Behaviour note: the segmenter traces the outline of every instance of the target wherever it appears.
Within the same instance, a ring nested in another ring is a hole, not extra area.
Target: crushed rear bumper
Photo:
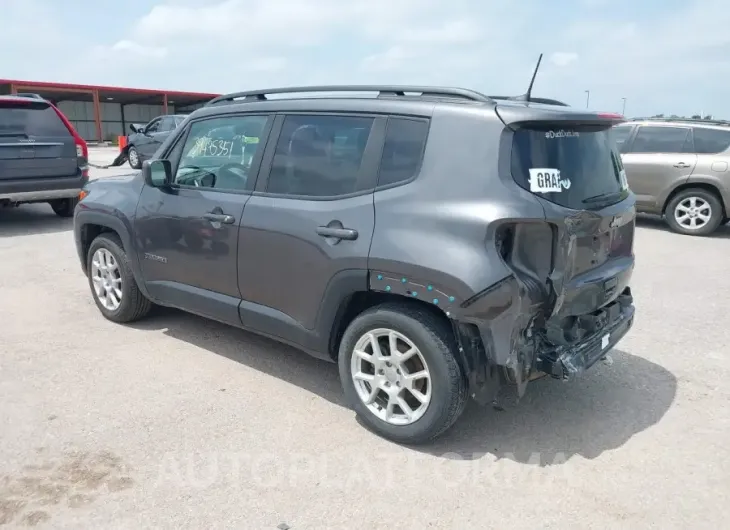
[[[575,344],[540,352],[537,357],[536,365],[537,369],[557,379],[571,379],[579,375],[606,356],[607,352],[612,348],[625,336],[632,326],[634,321],[635,309],[630,291],[626,291],[614,302],[599,311],[597,317],[605,320],[605,324],[597,331]]]

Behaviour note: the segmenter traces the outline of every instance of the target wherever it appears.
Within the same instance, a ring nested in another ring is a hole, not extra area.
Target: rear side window
[[[557,127],[541,126],[537,128],[523,128],[514,132],[511,165],[513,177],[518,185],[552,202],[571,209],[594,209],[618,202],[627,197],[629,192],[619,154],[610,127],[582,126],[567,130]]]
[[[693,129],[695,153],[700,154],[716,154],[725,151],[730,145],[730,131],[716,129],[698,128]]]
[[[30,103],[0,102],[0,136],[6,137],[10,136],[47,137],[72,136],[54,109],[44,102],[36,102]]]
[[[389,118],[387,128],[379,174],[378,186],[387,186],[406,181],[415,176],[420,167],[428,133],[429,123],[425,120],[421,120],[401,118]]]
[[[681,153],[691,151],[691,142],[690,129],[682,127],[646,126],[640,126],[632,143],[631,150],[632,153]]]
[[[349,194],[356,191],[359,173],[365,150],[374,120],[366,117],[313,115],[290,115],[285,118],[280,136],[277,143],[267,186],[267,192],[279,194],[318,197],[330,197]]]

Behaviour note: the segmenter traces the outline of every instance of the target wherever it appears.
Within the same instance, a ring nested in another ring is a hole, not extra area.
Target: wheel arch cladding
[[[357,316],[374,307],[393,302],[407,304],[427,310],[434,315],[446,321],[450,321],[443,309],[427,302],[399,294],[369,290],[363,290],[351,293],[342,299],[331,325],[329,348],[330,357],[336,361],[339,353],[339,344],[347,328]]]

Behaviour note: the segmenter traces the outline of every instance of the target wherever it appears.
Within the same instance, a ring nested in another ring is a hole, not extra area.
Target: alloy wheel
[[[358,340],[354,348],[351,363],[351,375],[358,396],[371,413],[383,421],[393,425],[408,425],[414,423],[424,415],[430,403],[432,394],[431,375],[423,355],[415,344],[403,334],[391,329],[382,328],[369,331]]]
[[[96,297],[101,305],[109,311],[116,311],[119,307],[122,301],[122,280],[118,262],[112,253],[105,248],[100,248],[93,254],[90,273]]]
[[[709,203],[700,197],[694,196],[690,196],[681,201],[675,208],[674,215],[677,222],[680,226],[688,230],[699,230],[710,222],[712,215],[712,209]]]

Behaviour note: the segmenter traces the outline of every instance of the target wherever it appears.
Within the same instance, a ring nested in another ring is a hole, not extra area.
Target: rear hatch
[[[14,180],[67,177],[76,175],[79,170],[78,155],[75,139],[54,108],[42,100],[14,98],[0,99],[0,180]]]
[[[618,115],[577,112],[567,108],[507,104],[498,106],[498,113],[511,132],[510,173],[516,184],[536,196],[543,207],[552,235],[552,257],[546,282],[550,295],[545,316],[550,340],[559,344],[569,344],[578,340],[586,333],[597,330],[585,325],[598,310],[614,302],[627,288],[634,267],[633,247],[635,216],[634,197],[629,188],[611,129],[622,118]]]

